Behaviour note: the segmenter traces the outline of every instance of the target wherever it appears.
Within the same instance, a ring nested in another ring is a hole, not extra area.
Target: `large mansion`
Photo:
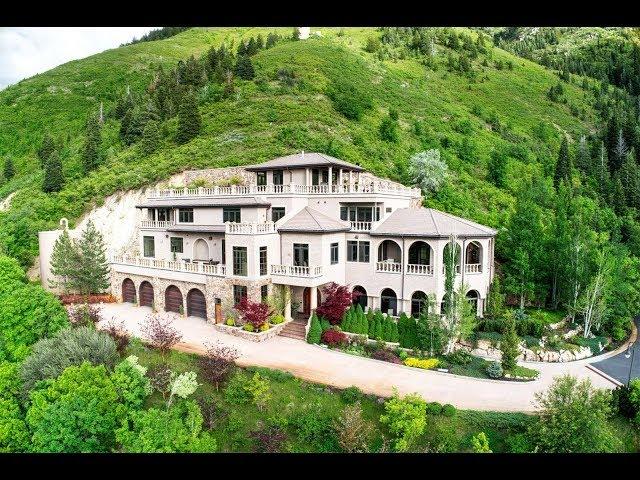
[[[375,177],[358,166],[323,154],[302,152],[244,168],[244,185],[156,190],[137,206],[139,213],[139,249],[112,258],[111,292],[121,300],[220,321],[220,310],[246,296],[255,302],[270,295],[275,288],[289,289],[291,301],[287,303],[286,316],[309,315],[321,300],[322,286],[330,282],[346,285],[362,294],[357,299],[364,306],[397,316],[401,312],[417,314],[431,294],[439,305],[444,297],[444,249],[452,234],[456,236],[460,251],[456,282],[467,287],[467,296],[481,314],[493,273],[495,230],[443,212],[421,207],[421,191]]]

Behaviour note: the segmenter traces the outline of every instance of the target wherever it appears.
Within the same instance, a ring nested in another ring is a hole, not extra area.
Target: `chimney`
[[[302,160],[304,160],[304,150],[301,151]]]

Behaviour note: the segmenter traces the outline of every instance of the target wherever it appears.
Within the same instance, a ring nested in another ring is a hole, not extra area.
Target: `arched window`
[[[395,293],[392,289],[386,288],[381,293],[381,309],[382,313],[390,314],[397,317],[397,297]]]
[[[400,263],[402,256],[402,252],[399,244],[392,240],[385,240],[379,245],[378,252],[378,262],[385,262]]]
[[[467,245],[465,253],[465,263],[467,266],[465,271],[471,273],[478,273],[482,271],[482,247],[477,241],[473,241]]]
[[[418,318],[422,312],[427,313],[428,307],[427,295],[421,291],[417,291],[412,294],[411,300],[411,316]]]
[[[353,288],[353,292],[358,294],[353,300],[353,304],[355,305],[360,304],[363,309],[363,310],[367,307],[368,301],[367,293],[365,289],[361,286],[356,286]]]
[[[478,307],[479,293],[475,290],[470,290],[466,295],[467,300],[468,300],[472,307],[473,313],[477,315]]]
[[[431,265],[431,248],[426,242],[422,241],[417,241],[412,243],[409,249],[408,256],[408,264],[417,265]]]

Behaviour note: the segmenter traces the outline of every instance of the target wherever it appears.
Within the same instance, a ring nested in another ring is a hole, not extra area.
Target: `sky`
[[[69,61],[86,57],[131,41],[134,37],[139,38],[144,34],[157,27],[1,27],[0,32],[0,90],[23,79],[48,70]]]

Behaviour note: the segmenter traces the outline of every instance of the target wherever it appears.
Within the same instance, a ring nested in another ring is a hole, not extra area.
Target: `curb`
[[[587,368],[597,374],[604,378],[612,383],[617,386],[622,386],[623,384],[614,378],[603,372],[590,364],[587,364],[586,367]]]

